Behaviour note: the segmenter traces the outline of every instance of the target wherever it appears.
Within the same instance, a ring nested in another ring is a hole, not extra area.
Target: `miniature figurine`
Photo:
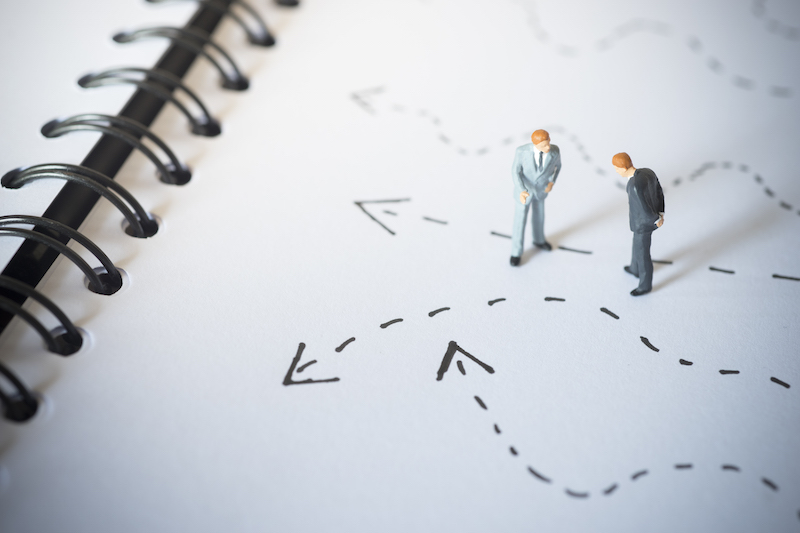
[[[552,189],[561,169],[560,152],[558,146],[550,144],[550,137],[547,131],[540,129],[533,132],[531,136],[532,143],[517,147],[512,168],[512,179],[514,186],[515,212],[512,235],[512,251],[510,261],[511,266],[519,266],[523,248],[524,230],[529,208],[532,212],[533,243],[536,247],[549,251],[553,248],[544,238],[544,200]]]
[[[637,296],[651,292],[652,286],[653,266],[650,253],[651,237],[653,231],[662,226],[664,219],[665,206],[663,192],[657,177],[652,170],[645,168],[637,169],[633,167],[631,159],[628,154],[623,152],[613,156],[612,164],[619,175],[628,179],[627,190],[629,202],[629,216],[630,228],[633,233],[632,257],[630,266],[625,266],[623,270],[639,278],[639,286],[631,292],[632,296]]]

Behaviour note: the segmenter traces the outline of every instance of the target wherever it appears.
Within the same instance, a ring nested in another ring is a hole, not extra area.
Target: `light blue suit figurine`
[[[544,201],[554,184],[561,169],[560,151],[556,145],[551,145],[548,131],[539,129],[531,135],[532,143],[517,147],[512,168],[512,179],[514,187],[515,210],[512,237],[512,249],[510,261],[511,266],[518,266],[523,249],[524,230],[529,208],[532,212],[533,245],[548,251],[553,248],[544,238]]]

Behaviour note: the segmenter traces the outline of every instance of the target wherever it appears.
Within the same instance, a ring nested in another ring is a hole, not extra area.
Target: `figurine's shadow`
[[[627,228],[627,219],[628,215],[624,208],[628,207],[624,197],[621,202],[610,202],[606,204],[601,208],[574,222],[570,225],[558,231],[547,236],[548,241],[556,248],[563,239],[588,227],[598,225],[600,222],[615,216],[622,217],[623,223]]]
[[[708,262],[725,250],[735,246],[747,245],[747,241],[756,236],[764,233],[766,229],[778,223],[778,218],[783,214],[774,209],[765,210],[746,217],[739,217],[736,223],[706,236],[667,255],[675,267],[680,262],[680,268],[676,269],[672,274],[654,284],[653,289],[655,291],[676,281],[699,268],[704,269],[709,267]],[[653,265],[664,272],[669,271],[670,267],[665,265]],[[687,261],[681,262],[684,257]]]

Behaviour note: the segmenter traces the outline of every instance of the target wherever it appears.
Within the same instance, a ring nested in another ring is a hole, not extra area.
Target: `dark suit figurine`
[[[630,229],[634,232],[633,239],[631,265],[623,267],[625,271],[639,278],[639,286],[630,293],[635,297],[652,291],[653,264],[650,254],[651,236],[653,231],[657,229],[663,224],[665,207],[663,192],[656,176],[652,170],[644,168],[638,169],[633,167],[630,157],[625,153],[619,153],[613,157],[612,162],[618,174],[629,179],[626,189],[628,194]]]

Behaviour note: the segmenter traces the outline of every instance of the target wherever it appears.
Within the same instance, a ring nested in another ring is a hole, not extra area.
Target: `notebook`
[[[221,124],[219,136],[194,135],[184,112],[167,102],[149,127],[192,172],[185,186],[163,183],[152,160],[135,148],[114,177],[157,221],[158,232],[146,239],[128,235],[121,210],[102,197],[78,229],[122,269],[122,288],[109,296],[89,291],[85,273],[63,254],[35,289],[64,311],[81,333],[81,348],[69,356],[51,354],[37,330],[17,315],[0,335],[0,361],[38,400],[30,420],[0,422],[0,529],[5,532],[196,531],[797,531],[800,526],[800,364],[797,354],[800,308],[800,186],[796,178],[800,79],[797,69],[799,9],[793,2],[559,2],[519,0],[303,1],[297,8],[250,0],[277,42],[271,47],[253,45],[233,16],[222,17],[210,36],[249,81],[247,90],[225,90],[220,72],[207,57],[198,57],[181,80]],[[118,67],[152,68],[169,48],[201,47],[230,75],[234,70],[217,48],[183,32],[130,33],[153,27],[185,28],[190,20],[217,18],[227,8],[253,30],[258,25],[245,7],[227,2],[76,1],[68,3],[33,1],[7,6],[1,36],[4,48],[2,172],[49,163],[79,165],[101,137],[95,129],[45,138],[39,130],[50,121],[89,113],[116,116],[138,88],[129,82],[83,88],[77,80]],[[515,201],[511,170],[515,152],[538,129],[546,129],[564,164],[545,204],[544,232],[552,251],[534,247],[528,224],[519,267],[510,266]],[[632,261],[627,179],[616,174],[610,158],[619,151],[657,175],[665,197],[664,225],[652,233],[653,291],[633,298],[638,281],[622,269]],[[63,179],[44,179],[0,190],[0,214],[41,216],[65,184]],[[43,305],[29,298],[22,309],[56,333],[60,323]],[[0,238],[0,264],[8,265],[23,241],[16,233]],[[102,263],[74,239],[68,246],[94,270]],[[173,94],[198,119],[198,106],[178,88]],[[151,139],[142,140],[164,166],[170,161]],[[10,398],[17,393],[13,383],[0,375],[0,390]]]

